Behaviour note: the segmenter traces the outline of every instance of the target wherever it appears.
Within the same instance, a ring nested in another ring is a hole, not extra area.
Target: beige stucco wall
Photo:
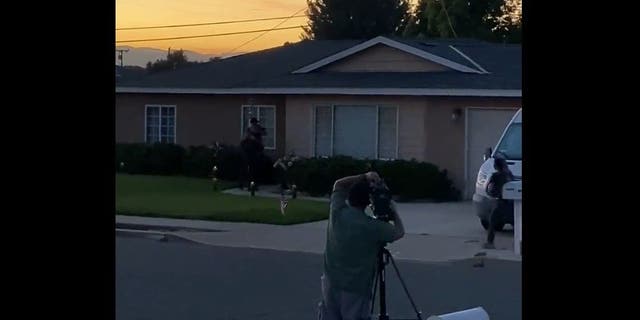
[[[425,126],[428,132],[425,143],[425,148],[426,160],[448,170],[450,176],[459,190],[463,191],[465,182],[465,109],[469,107],[508,108],[517,108],[521,107],[521,99],[517,98],[467,98],[445,97],[430,97],[425,99],[427,100],[427,110],[425,120]],[[460,109],[462,113],[460,118],[455,121],[452,120],[452,114],[456,109]]]
[[[201,95],[132,94],[116,94],[116,142],[144,142],[144,110],[146,104],[157,104],[176,105],[176,133],[177,143],[185,146],[194,145],[205,145],[215,141],[231,144],[238,144],[241,138],[240,131],[240,123],[241,105],[246,104],[265,104],[276,105],[276,151],[270,152],[280,157],[285,151],[308,157],[313,155],[313,107],[319,105],[382,105],[397,106],[399,110],[398,143],[398,154],[400,159],[427,161],[447,170],[458,189],[463,190],[465,179],[465,108],[470,107],[505,108],[519,108],[522,101],[518,98],[467,98],[443,97],[375,96],[324,95],[254,96],[220,95],[213,96]],[[462,110],[462,116],[456,121],[451,120],[451,114],[457,109]]]
[[[116,94],[116,143],[125,143],[144,142],[145,105],[150,104],[176,105],[176,143],[184,146],[207,145],[215,141],[223,143],[238,145],[241,139],[241,106],[250,104],[259,105],[276,105],[276,150],[268,152],[281,155],[285,145],[284,136],[285,129],[284,122],[285,116],[284,97],[259,95],[255,96],[223,95],[182,95],[160,94]]]
[[[463,191],[465,176],[465,121],[464,116],[466,107],[517,108],[521,106],[521,100],[517,98],[472,98],[438,97],[380,96],[358,96],[336,95],[326,96],[310,95],[286,97],[286,151],[308,157],[313,156],[313,107],[319,105],[394,105],[399,107],[398,145],[399,158],[431,162],[448,171],[457,188]],[[460,109],[461,117],[454,121],[451,116],[455,109]]]

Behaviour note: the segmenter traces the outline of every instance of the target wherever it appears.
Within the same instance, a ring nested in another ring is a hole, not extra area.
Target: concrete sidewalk
[[[479,221],[474,215],[471,202],[456,202],[440,203],[418,202],[411,202],[407,203],[397,203],[398,210],[401,214],[405,227],[407,233],[438,235],[452,235],[484,237],[486,232],[480,227]],[[274,185],[260,186],[261,190],[255,192],[255,196],[276,198],[280,197],[278,186]],[[224,193],[236,195],[249,196],[251,192],[237,188],[221,191]],[[328,197],[321,197],[299,196],[298,199],[326,202],[330,202]],[[304,226],[326,228],[326,222],[320,222],[304,224]],[[286,199],[290,199],[289,194]]]
[[[498,250],[485,250],[480,247],[486,234],[471,211],[470,203],[398,203],[398,210],[404,222],[406,231],[405,237],[389,245],[389,249],[397,259],[403,259],[427,262],[445,262],[473,258],[476,254],[484,252],[487,258],[521,261],[513,252],[513,238],[511,233],[507,232],[498,233],[495,243]],[[285,226],[277,225],[156,218],[125,216],[116,216],[116,223],[121,224],[151,227],[152,233],[155,228],[166,229],[155,232],[170,235],[207,245],[255,248],[323,254],[326,237],[326,220],[312,223]],[[166,231],[169,228],[177,230]]]
[[[279,198],[281,197],[278,185],[264,185],[258,187],[261,189],[255,192],[255,196],[275,198]],[[250,196],[250,192],[246,190],[242,190],[238,188],[233,188],[221,191],[224,193],[233,195]],[[328,202],[331,200],[327,197],[315,197],[307,196],[303,194],[298,194],[297,199],[316,201],[324,202]],[[290,199],[290,194],[286,194],[287,199]]]

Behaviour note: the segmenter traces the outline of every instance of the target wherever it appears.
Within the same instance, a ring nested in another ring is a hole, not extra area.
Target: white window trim
[[[379,117],[379,111],[380,107],[393,108],[395,108],[396,112],[396,131],[395,129],[396,140],[395,153],[393,158],[379,158],[379,151],[380,147],[378,142],[377,140],[376,156],[377,160],[390,161],[392,161],[398,159],[399,143],[399,106],[395,105],[377,105],[377,117]],[[378,139],[379,135],[379,119],[377,122],[377,130],[376,139]]]
[[[274,132],[273,136],[274,142],[274,147],[270,147],[264,146],[264,150],[276,150],[277,146],[277,109],[275,105],[257,105],[247,104],[241,106],[241,123],[240,127],[241,133],[241,139],[243,139],[245,134],[243,127],[245,125],[244,112],[245,108],[253,107],[257,107],[258,109],[263,108],[272,108],[274,111]],[[260,112],[258,110],[258,121],[261,122],[260,116]]]
[[[396,147],[395,154],[397,160],[399,157],[399,127],[400,123],[399,119],[400,117],[399,108],[400,110],[399,106],[396,106]]]
[[[173,144],[177,144],[177,134],[176,136],[177,128],[177,106],[175,105],[148,104],[146,103],[144,114],[144,142],[149,143],[147,140],[147,112],[149,107],[155,108],[160,107],[160,120],[159,131],[162,127],[161,122],[162,112],[162,108],[174,108],[174,114],[173,137]],[[161,141],[161,133],[159,132],[158,134]]]
[[[331,156],[335,155],[334,154],[334,142],[335,122],[335,105],[331,105],[331,135],[330,146]]]
[[[317,148],[316,147],[317,128],[316,119],[317,109],[320,107],[331,107],[331,126],[330,149],[330,157],[335,156],[334,149],[335,113],[335,107],[344,105],[355,106],[364,106],[369,107],[373,106],[376,107],[376,133],[375,137],[376,151],[375,160],[391,161],[397,159],[398,159],[399,143],[399,105],[390,105],[382,104],[384,105],[370,104],[371,105],[363,104],[359,105],[347,104],[318,104],[313,106],[312,111],[313,126],[312,147],[312,153],[314,157],[319,157],[316,152]],[[379,111],[381,107],[392,108],[396,109],[396,135],[395,158],[379,158],[379,151],[380,147],[379,142]],[[323,158],[327,156],[319,156]]]
[[[379,118],[380,106],[378,105],[376,105],[376,123],[375,142],[375,147],[376,145],[375,152],[375,159],[379,159],[379,148],[380,150],[379,140],[380,130],[379,132],[380,127]]]

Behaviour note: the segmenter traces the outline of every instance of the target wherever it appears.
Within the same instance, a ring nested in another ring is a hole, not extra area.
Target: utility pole
[[[129,51],[129,49],[116,49],[116,50],[118,53],[118,59],[120,62],[120,66],[123,67],[123,55],[124,53]]]

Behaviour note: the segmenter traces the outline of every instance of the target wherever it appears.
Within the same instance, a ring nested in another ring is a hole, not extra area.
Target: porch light
[[[462,115],[462,110],[458,108],[452,112],[451,117],[453,121],[457,121]]]

